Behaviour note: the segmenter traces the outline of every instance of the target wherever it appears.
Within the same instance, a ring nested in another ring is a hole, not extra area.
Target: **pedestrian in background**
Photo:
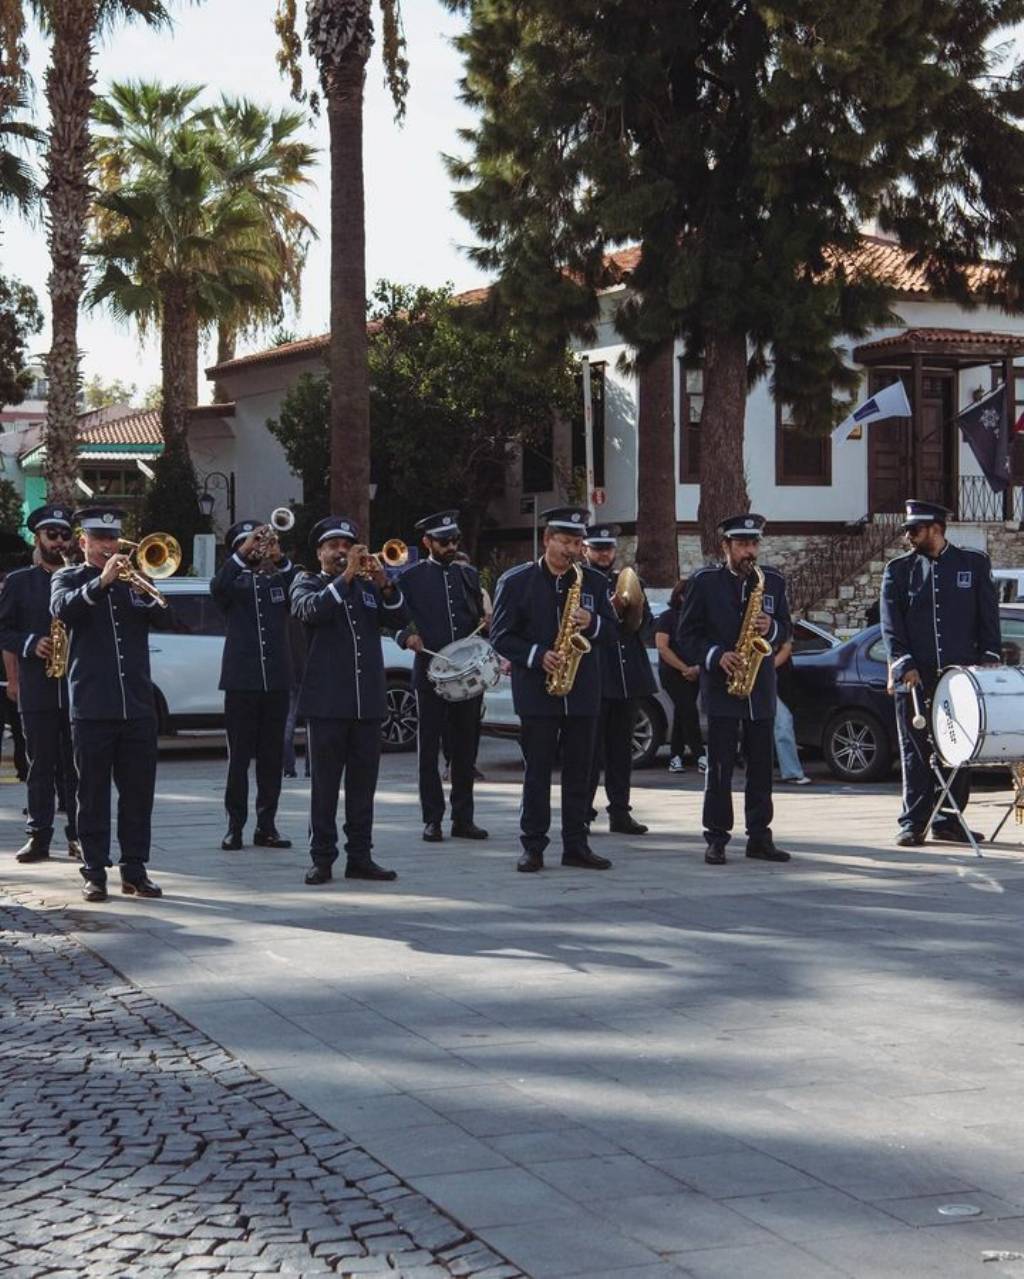
[[[662,687],[673,702],[673,720],[670,750],[669,772],[678,774],[685,771],[687,754],[690,763],[703,767],[704,749],[698,709],[700,670],[698,666],[686,664],[672,643],[676,634],[687,579],[680,579],[672,591],[667,607],[658,618],[655,628],[655,642],[659,658],[659,679]]]
[[[774,728],[774,741],[781,782],[803,786],[811,783],[811,779],[805,774],[800,761],[796,743],[794,720],[791,708],[793,703],[793,669],[792,656],[793,646],[791,640],[783,644],[774,656],[777,684],[777,701]]]

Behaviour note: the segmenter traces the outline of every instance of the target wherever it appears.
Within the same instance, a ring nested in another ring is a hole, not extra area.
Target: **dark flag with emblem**
[[[956,420],[993,492],[1004,492],[1010,481],[1009,447],[1005,397],[1005,383],[959,414]]]

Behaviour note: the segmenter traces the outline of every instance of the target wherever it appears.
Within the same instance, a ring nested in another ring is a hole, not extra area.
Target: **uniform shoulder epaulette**
[[[916,553],[913,549],[909,549],[894,556],[886,562],[885,567],[887,568],[895,564],[908,561],[912,559]]]
[[[758,565],[766,575],[772,574],[778,577],[784,577],[784,573],[778,568],[772,565]]]
[[[961,546],[954,544],[958,551],[976,556],[979,556],[985,560],[990,562],[991,558],[986,551],[973,547]]]
[[[31,568],[36,567],[33,565],[24,566],[8,571],[2,583],[0,583],[0,589],[12,580],[29,572]]]
[[[705,565],[698,568],[689,574],[688,581],[701,576],[720,571],[723,566],[719,564]]]
[[[534,561],[529,561],[522,564],[511,567],[501,574],[498,585],[514,577],[519,575],[529,569],[536,567]]]

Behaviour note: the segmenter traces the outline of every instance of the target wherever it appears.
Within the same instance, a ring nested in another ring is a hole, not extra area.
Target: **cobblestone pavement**
[[[121,1279],[191,1274],[389,1275],[415,1279],[473,1276],[477,1279],[515,1279],[522,1274],[353,1143],[258,1075],[53,926],[45,916],[8,901],[0,907],[0,1273],[12,1276],[116,1276]]]

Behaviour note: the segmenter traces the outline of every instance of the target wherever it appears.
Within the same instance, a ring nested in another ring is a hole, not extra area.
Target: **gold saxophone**
[[[741,660],[741,665],[730,675],[727,685],[728,693],[739,698],[748,698],[752,693],[762,661],[773,653],[769,642],[757,632],[756,621],[762,610],[765,578],[762,570],[755,565],[752,570],[756,579],[754,588],[750,592],[735,650]]]
[[[68,662],[69,650],[68,634],[65,626],[58,618],[53,618],[50,623],[49,636],[51,647],[50,655],[45,664],[45,673],[47,677],[61,679],[66,675]]]
[[[572,690],[582,656],[591,651],[591,644],[579,631],[573,617],[580,607],[583,573],[580,565],[574,563],[575,581],[568,591],[561,616],[558,634],[553,648],[561,660],[556,672],[548,673],[545,684],[546,690],[551,696],[566,697]]]

